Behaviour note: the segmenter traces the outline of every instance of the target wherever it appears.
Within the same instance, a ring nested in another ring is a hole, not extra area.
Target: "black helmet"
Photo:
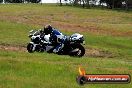
[[[52,26],[50,25],[46,25],[44,28],[44,33],[46,34],[50,34],[52,31]]]

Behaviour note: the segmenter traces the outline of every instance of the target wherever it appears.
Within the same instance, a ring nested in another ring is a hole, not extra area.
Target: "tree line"
[[[69,1],[73,4],[70,5],[76,6],[80,6],[84,8],[91,8],[89,7],[99,6],[106,7],[110,9],[117,8],[123,8],[127,9],[132,8],[132,0],[66,0],[64,1]],[[62,0],[58,0],[60,1],[60,5],[62,5]],[[97,4],[98,1],[98,5]]]
[[[117,8],[123,8],[127,9],[132,8],[132,0],[58,0],[60,5],[62,6],[63,5],[62,1],[65,1],[66,5],[79,6],[84,8],[88,8],[97,6],[106,7],[110,9]],[[42,1],[40,0],[0,0],[0,3],[39,3]],[[97,4],[98,1],[98,6]]]

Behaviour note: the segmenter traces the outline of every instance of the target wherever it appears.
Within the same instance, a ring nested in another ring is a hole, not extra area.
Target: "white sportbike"
[[[63,55],[67,55],[80,57],[84,56],[85,52],[85,48],[81,45],[85,44],[85,42],[83,37],[84,36],[78,33],[75,33],[70,36],[64,36],[64,44],[63,48],[56,54]],[[44,41],[43,39],[42,41],[39,34],[36,34],[36,31],[32,30],[33,31],[30,31],[29,37],[31,38],[31,42],[28,43],[27,48],[28,52],[31,53],[35,51],[40,52],[47,52],[52,53],[54,48],[56,45],[55,45],[51,43],[50,44],[49,38],[50,40],[50,33],[49,35],[45,35],[44,37]]]

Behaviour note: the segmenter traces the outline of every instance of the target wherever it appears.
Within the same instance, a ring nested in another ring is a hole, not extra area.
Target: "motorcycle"
[[[56,54],[61,55],[67,55],[80,57],[84,56],[85,52],[85,48],[81,45],[84,44],[85,44],[85,42],[83,37],[84,36],[78,33],[75,33],[70,36],[64,36],[64,45],[62,49]],[[31,38],[31,42],[27,45],[27,49],[29,53],[31,53],[35,51],[40,52],[45,52],[52,53],[55,46],[56,45],[51,44],[49,40],[50,36],[50,33],[49,35],[45,35],[44,37],[44,41],[42,41],[40,35],[36,33],[37,32],[33,30],[31,31],[30,32],[29,37]]]

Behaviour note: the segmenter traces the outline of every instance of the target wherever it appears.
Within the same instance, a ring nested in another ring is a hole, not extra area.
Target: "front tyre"
[[[85,48],[80,44],[75,44],[77,45],[72,45],[73,50],[70,52],[70,56],[73,56],[80,57],[84,56],[85,52]]]
[[[34,52],[33,49],[34,45],[30,43],[27,45],[27,49],[29,53],[33,53]]]

